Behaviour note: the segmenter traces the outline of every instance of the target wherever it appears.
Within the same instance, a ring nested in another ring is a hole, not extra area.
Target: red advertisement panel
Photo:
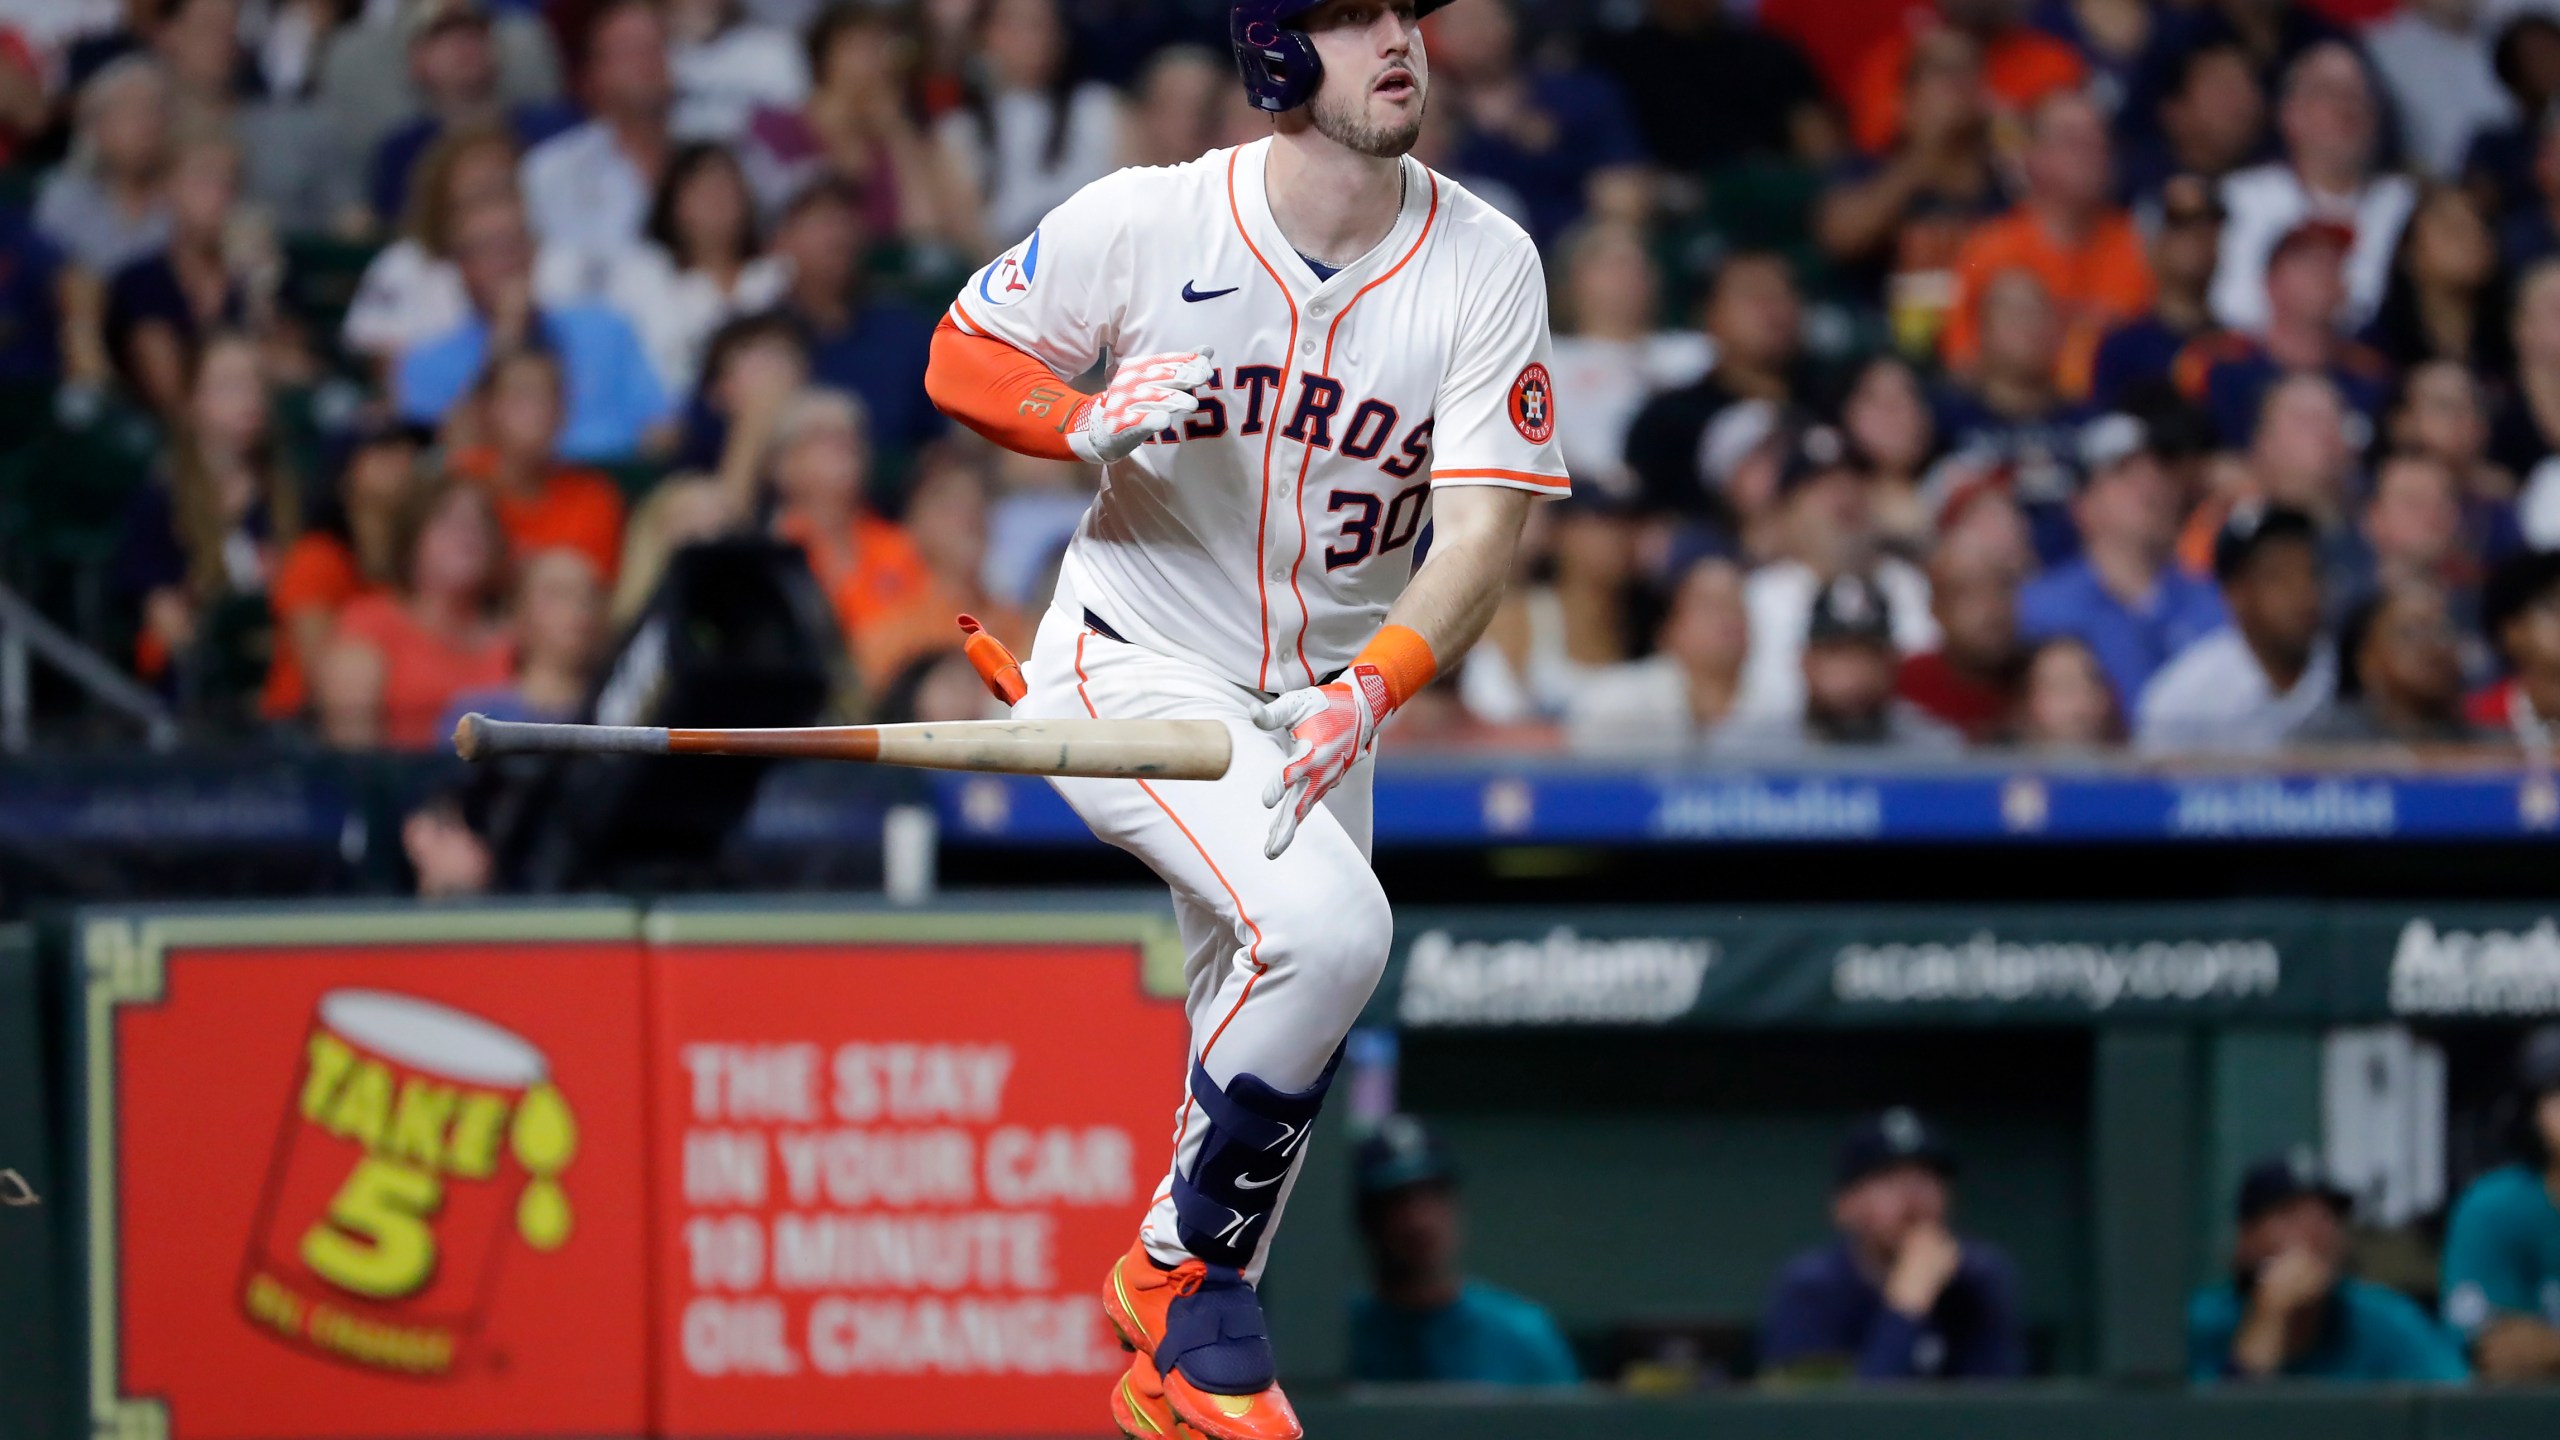
[[[1143,995],[1135,945],[1028,944],[671,946],[654,952],[657,1430],[671,1437],[1105,1435],[1108,1383],[1125,1364],[1095,1296],[1107,1264],[1126,1247],[1168,1160],[1185,1030],[1179,1005]]]
[[[645,1425],[646,1194],[641,950],[632,941],[375,941],[287,947],[168,948],[158,993],[128,994],[102,1012],[113,1098],[112,1206],[116,1394],[163,1407],[172,1440],[369,1440],[373,1437],[542,1437],[639,1433]]]

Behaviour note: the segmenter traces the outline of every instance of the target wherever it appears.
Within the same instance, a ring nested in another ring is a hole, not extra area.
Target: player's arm
[[[1437,675],[1437,657],[1463,655],[1482,635],[1502,599],[1534,496],[1522,490],[1467,485],[1437,490],[1432,499],[1432,540],[1428,557],[1388,612],[1381,634],[1400,629],[1411,632],[1432,659],[1426,673],[1404,676],[1398,703]],[[1385,647],[1375,639],[1362,656],[1374,660]]]
[[[943,413],[1004,448],[1038,458],[1068,461],[1076,458],[1066,436],[1087,399],[1054,375],[1044,363],[1001,340],[964,331],[947,314],[933,337],[925,379],[928,396]]]
[[[1380,722],[1437,677],[1441,656],[1463,655],[1485,631],[1502,597],[1533,496],[1527,491],[1487,486],[1462,486],[1435,490],[1432,502],[1432,538],[1429,556],[1391,608],[1380,630],[1334,683],[1288,692],[1256,711],[1255,722],[1266,729],[1293,732],[1296,745],[1289,761],[1265,786],[1264,805],[1277,809],[1265,853],[1274,859],[1288,847],[1300,822],[1372,745]]]
[[[933,339],[925,379],[928,396],[943,413],[1005,448],[1040,458],[1108,465],[1129,455],[1151,435],[1179,422],[1198,407],[1191,392],[1208,379],[1210,364],[1206,350],[1143,355],[1121,360],[1102,394],[1084,396],[1060,377],[1084,373],[1098,358],[1121,349],[1118,306],[1134,282],[1126,221],[1143,206],[1127,192],[1134,180],[1125,173],[1087,186],[1044,218],[1040,228],[975,274],[955,297]]]
[[[1288,846],[1300,821],[1372,746],[1383,718],[1432,681],[1443,662],[1461,656],[1482,635],[1501,599],[1532,496],[1561,496],[1571,490],[1556,437],[1544,282],[1534,248],[1523,234],[1507,252],[1493,257],[1466,290],[1457,361],[1448,370],[1435,408],[1431,492],[1433,537],[1429,557],[1390,610],[1382,628],[1335,683],[1287,692],[1257,712],[1256,724],[1292,732],[1291,757],[1266,785],[1264,804],[1276,810],[1265,853],[1275,858]]]
[[[947,315],[935,334],[926,375],[927,394],[944,413],[1001,446],[1039,458],[1109,464],[1126,457],[1154,433],[1174,425],[1199,408],[1194,392],[1211,374],[1208,350],[1140,356],[1120,364],[1103,393],[1084,396],[1070,387],[1038,359],[993,336],[971,335]]]
[[[2457,1204],[2447,1231],[2442,1260],[2445,1320],[2468,1341],[2469,1354],[2478,1377],[2489,1381],[2531,1381],[2560,1376],[2560,1331],[2537,1317],[2538,1270],[2531,1219],[2497,1203],[2505,1197],[2474,1191]]]

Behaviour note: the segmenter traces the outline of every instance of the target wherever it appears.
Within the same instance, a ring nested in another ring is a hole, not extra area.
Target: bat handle
[[[462,717],[453,736],[456,753],[468,762],[514,753],[641,754],[658,756],[669,752],[668,732],[661,727],[599,726],[498,721],[474,711]]]

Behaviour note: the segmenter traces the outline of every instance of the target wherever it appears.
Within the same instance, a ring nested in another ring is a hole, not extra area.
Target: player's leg
[[[1148,861],[1184,904],[1217,917],[1228,929],[1225,954],[1194,952],[1194,1038],[1172,1174],[1149,1215],[1142,1243],[1115,1267],[1105,1297],[1124,1336],[1154,1354],[1163,1389],[1186,1421],[1212,1435],[1240,1439],[1297,1433],[1275,1385],[1249,1276],[1258,1272],[1343,1038],[1385,964],[1391,928],[1383,894],[1366,863],[1366,771],[1338,790],[1359,838],[1330,809],[1311,816],[1291,848],[1275,861],[1260,853],[1270,816],[1260,800],[1264,782],[1286,760],[1282,742],[1250,726],[1251,696],[1188,665],[1082,631],[1053,613],[1026,673],[1033,687],[1017,714],[1083,713],[1113,718],[1221,718],[1236,738],[1236,761],[1223,780],[1160,784],[1062,779],[1057,786],[1100,836]],[[1115,1412],[1148,1399],[1125,1384],[1114,1400]],[[1206,977],[1216,978],[1206,1007],[1197,1004]]]
[[[1324,836],[1310,846],[1329,860],[1315,876],[1276,877],[1254,867],[1261,840],[1241,865],[1240,909],[1259,923],[1245,928],[1246,943],[1230,949],[1221,981],[1207,1005],[1192,1011],[1195,1093],[1204,1077],[1222,1096],[1232,1094],[1239,1078],[1291,1092],[1267,1098],[1261,1116],[1293,1128],[1287,1137],[1272,1136],[1284,1149],[1283,1179],[1268,1197],[1252,1195],[1274,1169],[1271,1155],[1230,1138],[1204,1161],[1204,1145],[1221,1134],[1216,1125],[1203,1125],[1203,1106],[1220,1102],[1187,1092],[1172,1165],[1142,1232],[1152,1254],[1169,1264],[1191,1255],[1235,1264],[1258,1284],[1288,1195],[1294,1187],[1307,1132],[1298,1115],[1319,1108],[1343,1038],[1374,990],[1392,931],[1384,895],[1367,863],[1372,765],[1364,759],[1300,827]],[[1249,1246],[1231,1244],[1209,1249],[1185,1242],[1179,1196],[1186,1190],[1211,1189],[1228,1210],[1209,1213],[1206,1225],[1248,1224]],[[1231,1186],[1242,1186],[1263,1208],[1236,1205]],[[1230,1161],[1241,1167],[1229,1187],[1222,1172]],[[1237,1222],[1238,1214],[1265,1216],[1257,1222]],[[1229,1127],[1256,1128],[1250,1116]]]
[[[1369,766],[1362,764],[1308,820],[1299,839],[1276,860],[1262,856],[1271,812],[1260,803],[1265,780],[1285,762],[1285,741],[1250,726],[1251,696],[1188,665],[1069,626],[1055,612],[1025,673],[1033,688],[1016,713],[1054,714],[1067,706],[1107,718],[1214,718],[1228,724],[1236,742],[1234,763],[1220,780],[1189,782],[1063,779],[1057,787],[1101,837],[1143,858],[1173,888],[1196,946],[1188,958],[1193,1070],[1177,1120],[1176,1185],[1148,1216],[1149,1251],[1169,1265],[1192,1255],[1257,1276],[1268,1243],[1274,1172],[1290,1170],[1303,1150],[1304,1121],[1321,1101],[1333,1056],[1383,971],[1392,930],[1385,897],[1367,863]],[[1241,1131],[1259,1132],[1267,1121],[1280,1148],[1256,1163],[1234,1149]],[[1203,916],[1216,916],[1229,936],[1222,975],[1202,925]],[[1239,1170],[1240,1189],[1229,1189],[1227,1170]],[[1204,1007],[1204,978],[1216,986]],[[1182,1197],[1204,1187],[1215,1195]]]

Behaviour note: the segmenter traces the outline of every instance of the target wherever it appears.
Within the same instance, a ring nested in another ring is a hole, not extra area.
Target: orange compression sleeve
[[[1359,653],[1352,663],[1375,665],[1388,687],[1390,708],[1398,707],[1432,682],[1437,674],[1437,660],[1424,636],[1407,626],[1390,624],[1382,628]]]
[[[929,398],[947,415],[1006,449],[1039,458],[1073,461],[1078,458],[1066,440],[1087,398],[1059,379],[1038,360],[1000,340],[967,334],[946,315],[933,336],[925,382]]]

